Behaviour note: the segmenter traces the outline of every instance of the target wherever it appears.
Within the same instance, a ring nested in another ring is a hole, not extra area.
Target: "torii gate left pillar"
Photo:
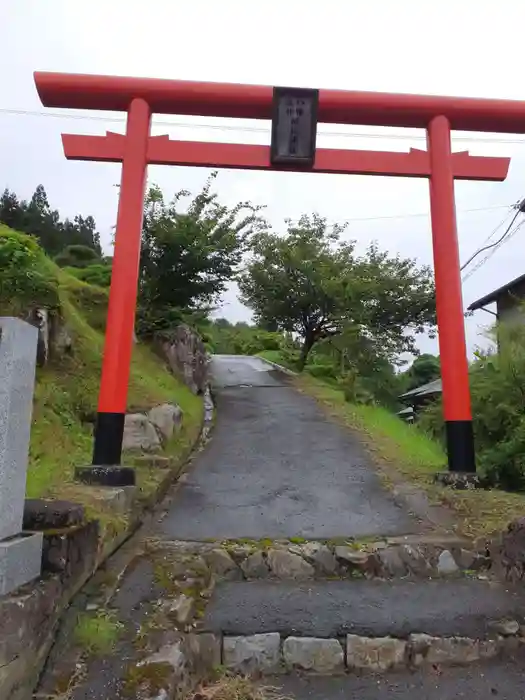
[[[123,140],[122,169],[110,290],[101,381],[93,453],[93,465],[120,465],[134,332],[140,257],[141,237],[146,179],[148,146],[150,131],[151,111],[144,99],[136,98],[131,103],[128,113],[126,135]]]
[[[133,483],[134,473],[120,465],[135,317],[146,170],[148,163],[267,170],[283,169],[271,165],[269,146],[171,141],[168,137],[150,137],[150,112],[232,117],[271,118],[273,88],[158,80],[37,73],[34,78],[45,106],[122,110],[128,111],[126,135],[108,134],[104,137],[63,135],[65,154],[71,159],[122,162],[122,175],[104,355],[92,468],[81,470],[80,479],[102,483]],[[482,131],[496,122],[495,130],[520,133],[525,121],[525,103],[511,103],[520,107],[513,110],[497,101],[373,93],[348,93],[340,91],[320,91],[319,120],[323,122],[418,127],[427,129],[428,150],[405,153],[318,149],[311,172],[427,177],[430,181],[430,189],[437,312],[449,467],[452,472],[475,472],[475,461],[454,198],[454,179],[505,180],[510,162],[507,158],[472,157],[467,153],[451,153],[450,128]],[[453,125],[448,115],[454,115]]]

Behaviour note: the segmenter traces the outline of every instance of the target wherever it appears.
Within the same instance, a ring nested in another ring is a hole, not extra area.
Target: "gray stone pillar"
[[[34,389],[38,331],[35,327],[17,318],[0,317],[0,595],[4,595],[39,576],[41,571],[42,533],[25,535],[21,534],[22,529]]]

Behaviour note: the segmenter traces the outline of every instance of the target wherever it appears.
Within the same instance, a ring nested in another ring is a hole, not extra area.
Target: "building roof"
[[[469,305],[468,310],[473,311],[496,301],[502,296],[512,291],[514,287],[525,281],[525,273],[500,287]]]
[[[413,397],[418,397],[442,392],[442,384],[441,379],[438,379],[420,386],[405,393],[399,396],[400,399],[403,399]]]
[[[401,416],[406,415],[412,415],[414,412],[414,408],[411,406],[409,406],[405,408],[399,411],[398,411],[397,415]]]

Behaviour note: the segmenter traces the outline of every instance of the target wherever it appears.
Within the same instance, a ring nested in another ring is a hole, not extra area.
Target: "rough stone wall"
[[[174,330],[157,338],[156,344],[173,374],[181,379],[190,389],[195,394],[203,394],[208,382],[208,357],[204,343],[198,334],[186,324],[181,324]]]
[[[52,644],[57,623],[67,603],[96,568],[99,546],[98,523],[92,522],[64,529],[44,538],[43,565],[43,575],[41,579],[20,589],[14,594],[0,599],[0,698],[7,700],[30,700],[40,671]]]
[[[72,339],[63,320],[57,312],[44,308],[36,308],[31,311],[26,319],[30,323],[39,329],[37,353],[37,363],[39,367],[46,366],[50,359],[72,351]]]

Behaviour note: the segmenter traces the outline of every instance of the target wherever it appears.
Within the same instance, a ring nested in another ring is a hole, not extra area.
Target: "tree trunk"
[[[315,342],[314,336],[306,336],[303,342],[301,350],[300,357],[298,363],[298,367],[299,373],[303,371],[307,361],[308,356]]]

